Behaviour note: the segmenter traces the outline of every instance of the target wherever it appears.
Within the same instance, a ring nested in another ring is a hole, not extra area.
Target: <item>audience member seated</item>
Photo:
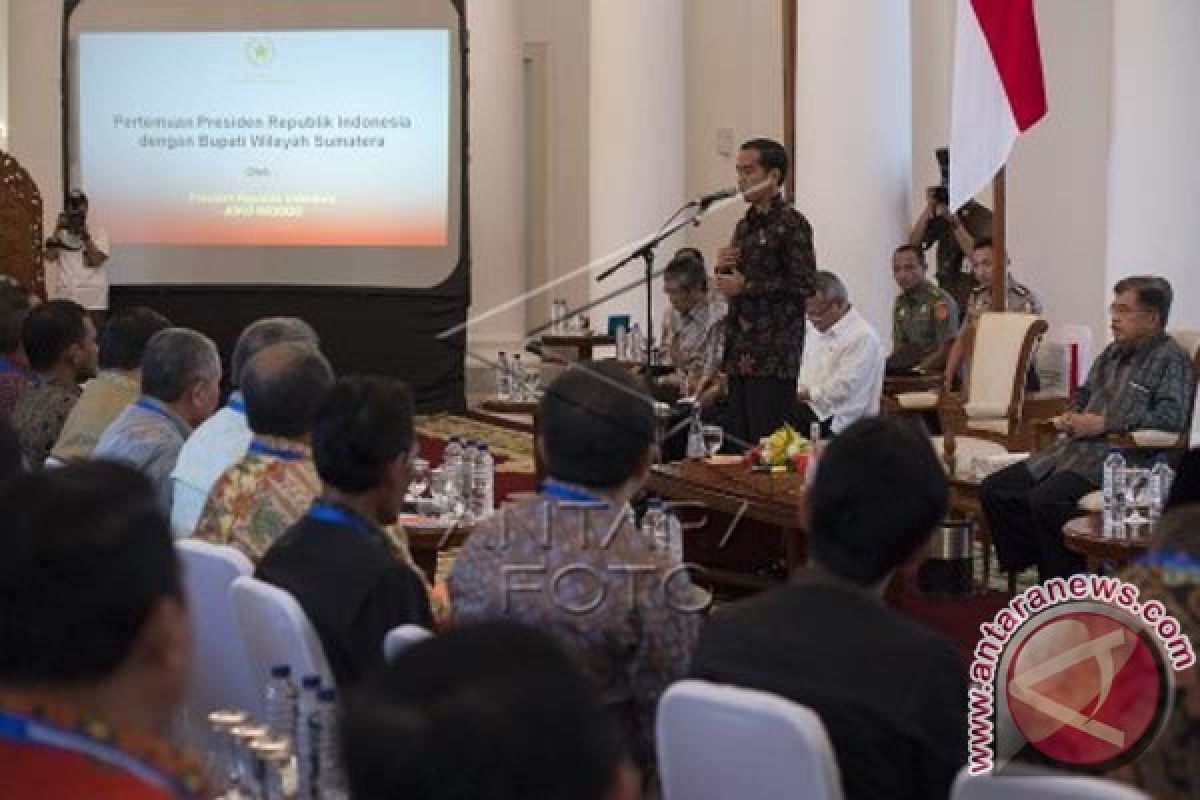
[[[256,563],[272,542],[304,515],[320,492],[320,483],[312,458],[310,436],[317,412],[334,380],[329,364],[319,352],[307,345],[286,341],[261,351],[245,365],[241,375],[247,418],[254,435],[245,456],[217,478],[194,534],[201,539],[238,548],[252,561]]]
[[[887,360],[887,374],[928,373],[943,370],[952,341],[958,330],[958,307],[952,296],[927,279],[927,268],[924,252],[912,245],[903,245],[896,249],[893,258],[893,276],[902,293],[895,300],[893,312],[893,350]]]
[[[68,415],[80,396],[79,383],[95,375],[97,359],[96,331],[90,318],[82,306],[70,300],[52,300],[31,310],[24,321],[22,335],[25,351],[35,375],[32,385],[23,391],[13,411],[12,419],[27,463],[31,469],[40,469],[58,438]]]
[[[799,431],[807,435],[810,424],[819,423],[824,436],[840,432],[862,416],[878,414],[886,358],[877,334],[869,323],[850,303],[846,287],[836,275],[827,271],[818,271],[815,281],[815,293],[806,300],[808,322],[812,329],[806,335],[798,382]]]
[[[102,434],[121,412],[137,400],[140,391],[142,358],[148,342],[156,333],[169,327],[171,323],[167,318],[149,308],[136,307],[109,317],[99,336],[98,376],[84,385],[80,398],[68,416],[51,454],[56,459],[64,463],[91,458],[94,449]]]
[[[1148,555],[1120,576],[1139,588],[1142,606],[1151,601],[1161,602],[1166,614],[1180,622],[1182,635],[1195,646],[1200,643],[1200,535],[1200,506],[1194,497],[1190,504],[1178,506],[1164,514],[1155,528],[1153,548]],[[1184,800],[1200,796],[1200,761],[1197,757],[1196,744],[1200,739],[1200,683],[1197,668],[1175,673],[1175,688],[1169,720],[1165,729],[1150,748],[1129,766],[1125,776],[1157,800]],[[1194,472],[1199,465],[1194,461],[1184,467]]]
[[[225,470],[237,463],[245,456],[253,435],[246,420],[244,398],[239,388],[243,385],[242,373],[247,363],[262,350],[279,343],[292,342],[318,348],[318,338],[312,328],[301,319],[289,317],[273,317],[259,320],[246,327],[237,340],[230,364],[230,380],[235,389],[225,406],[197,428],[185,443],[179,455],[173,475],[174,497],[172,508],[172,530],[177,537],[193,535],[213,485]]]
[[[831,441],[823,456],[810,492],[809,556],[812,563],[789,583],[714,615],[702,634],[691,673],[697,678],[775,693],[811,708],[821,717],[835,751],[847,800],[947,798],[955,775],[967,758],[967,680],[965,666],[951,642],[887,609],[881,597],[896,571],[920,558],[948,506],[945,473],[923,432],[900,418],[860,419]]]
[[[1002,569],[1018,571],[1036,563],[1041,581],[1084,570],[1085,560],[1064,546],[1062,529],[1067,520],[1085,513],[1078,509],[1079,498],[1102,487],[1102,464],[1111,447],[1107,435],[1145,429],[1181,432],[1192,404],[1194,380],[1190,357],[1165,330],[1172,301],[1172,288],[1164,278],[1137,275],[1119,281],[1114,288],[1115,298],[1110,310],[1114,340],[1096,359],[1084,384],[1076,392],[1065,414],[1052,420],[1059,435],[1053,444],[1024,461],[990,475],[981,485],[981,502]],[[1127,454],[1135,465],[1148,466],[1154,454],[1149,452]]]
[[[654,458],[654,416],[640,384],[616,363],[573,366],[550,385],[539,406],[540,429],[536,442],[549,476],[536,498],[507,506],[475,529],[454,564],[448,583],[454,618],[463,622],[505,618],[554,632],[576,657],[605,699],[621,715],[636,762],[645,770],[653,770],[653,721],[660,692],[685,674],[701,621],[697,593],[684,570],[639,531],[627,501],[637,493]]]
[[[969,355],[980,315],[992,310],[992,274],[994,259],[993,241],[989,238],[983,238],[975,244],[971,260],[977,285],[971,290],[965,312],[964,328],[951,347],[944,372],[944,390],[949,391],[956,389],[960,370]],[[1041,316],[1044,308],[1037,295],[1030,289],[1013,278],[1010,270],[1006,270],[1006,311]],[[1032,359],[1025,389],[1036,392],[1040,386],[1034,363]]]
[[[191,659],[191,637],[180,572],[166,518],[156,504],[149,481],[132,469],[112,463],[86,463],[17,478],[0,493],[5,520],[0,554],[0,797],[72,800],[79,798],[137,798],[144,800],[208,797],[199,765],[174,750],[165,741],[172,714],[182,700]]]
[[[433,620],[425,583],[382,527],[396,523],[409,483],[409,464],[415,448],[412,396],[405,385],[395,380],[371,377],[349,377],[337,382],[318,413],[312,435],[313,457],[324,489],[306,515],[270,546],[257,566],[257,577],[286,590],[297,599],[317,631],[339,688],[352,687],[383,663],[383,639],[390,629],[410,622],[432,630]]]
[[[6,280],[0,284],[0,419],[8,421],[20,395],[32,382],[32,374],[22,344],[22,329],[24,321],[32,305],[32,296],[28,290],[12,281]]]
[[[713,358],[713,353],[722,330],[723,310],[709,300],[707,277],[702,256],[692,248],[685,248],[676,254],[664,270],[663,289],[671,303],[662,320],[662,341],[671,366],[676,370],[675,378],[686,395],[693,394],[708,375],[707,370],[715,371],[718,360]]]
[[[355,798],[400,798],[417,800],[638,800],[637,776],[625,756],[615,727],[575,664],[545,633],[508,623],[487,623],[457,628],[403,650],[387,671],[381,672],[350,697],[343,721],[342,744],[350,793]]]
[[[152,481],[164,512],[169,515],[172,499],[171,474],[182,446],[194,427],[209,417],[219,403],[221,369],[220,358],[215,345],[209,338],[193,330],[182,328],[168,328],[154,335],[146,346],[141,373],[141,396],[118,416],[103,434],[94,450],[94,457],[120,461],[141,470]]]

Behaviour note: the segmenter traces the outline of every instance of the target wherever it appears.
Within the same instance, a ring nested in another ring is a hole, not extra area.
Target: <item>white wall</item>
[[[9,0],[8,62],[11,76],[8,99],[10,124],[9,151],[30,173],[41,191],[44,203],[46,229],[50,230],[60,209],[62,180],[61,153],[60,31],[62,8],[61,0]]]
[[[783,141],[783,58],[782,3],[778,0],[688,0],[685,13],[686,81],[686,191],[689,198],[735,183],[734,162],[738,145],[748,139],[761,136]],[[701,227],[691,230],[687,243],[702,249],[710,262],[715,262],[717,250],[728,243],[733,228],[746,206],[734,202],[710,214]],[[718,153],[718,134],[724,128],[733,149],[727,154]],[[668,252],[683,243],[672,242]]]
[[[1176,292],[1171,324],[1175,328],[1200,329],[1200,285],[1197,255],[1200,251],[1200,106],[1195,83],[1200,75],[1200,5],[1193,0],[1159,0],[1155,2],[1116,0],[1113,61],[1114,117],[1110,171],[1108,258],[1108,284],[1129,274],[1158,273],[1170,279]]]
[[[0,45],[3,49],[0,53],[0,149],[7,150],[8,130],[8,122],[9,48],[9,0],[0,0]]]

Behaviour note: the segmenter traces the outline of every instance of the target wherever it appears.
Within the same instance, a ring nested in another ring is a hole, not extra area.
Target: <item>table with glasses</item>
[[[582,331],[569,333],[543,335],[540,339],[530,342],[527,348],[530,352],[538,355],[545,361],[567,364],[593,360],[595,347],[616,345],[616,337],[609,335]]]
[[[804,489],[802,476],[795,473],[755,473],[741,465],[714,464],[706,460],[690,460],[653,467],[648,477],[645,489],[674,505],[686,528],[684,540],[685,559],[700,568],[694,579],[701,583],[735,589],[758,590],[782,583],[794,569],[805,563],[807,555],[804,528]]]
[[[1069,520],[1063,527],[1064,544],[1070,550],[1086,558],[1088,572],[1099,572],[1103,564],[1107,563],[1118,569],[1140,558],[1150,550],[1153,541],[1148,526],[1133,534],[1116,537],[1105,537],[1100,514],[1090,514]]]

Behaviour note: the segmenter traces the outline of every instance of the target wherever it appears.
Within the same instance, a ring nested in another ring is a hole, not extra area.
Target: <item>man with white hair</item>
[[[806,337],[798,382],[798,420],[802,433],[807,433],[810,425],[819,423],[823,437],[837,434],[861,417],[878,414],[886,357],[876,332],[861,314],[851,305],[845,285],[834,273],[822,270],[816,273],[814,294],[806,299],[806,315],[811,329]]]
[[[140,469],[152,482],[164,513],[170,510],[172,499],[171,474],[184,443],[195,427],[211,416],[219,402],[221,363],[215,344],[200,332],[184,328],[167,328],[154,335],[147,344],[142,363],[141,396],[123,410],[102,434],[93,453],[93,458],[120,461]]]

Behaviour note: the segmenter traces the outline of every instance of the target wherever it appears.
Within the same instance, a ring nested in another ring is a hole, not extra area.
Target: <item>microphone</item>
[[[705,194],[693,202],[694,205],[698,205],[701,209],[706,209],[715,202],[734,197],[740,194],[739,190],[735,187],[728,187]]]

